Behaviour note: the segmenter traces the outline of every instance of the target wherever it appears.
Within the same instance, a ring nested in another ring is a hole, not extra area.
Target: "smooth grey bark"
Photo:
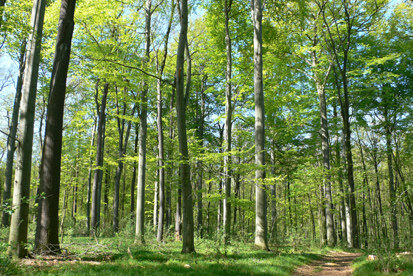
[[[252,14],[254,30],[254,88],[255,110],[255,164],[257,165],[255,178],[256,196],[256,200],[255,235],[255,245],[262,250],[268,250],[267,233],[267,201],[265,191],[263,187],[263,183],[265,180],[265,171],[264,167],[265,163],[265,121],[264,102],[263,79],[262,43],[262,5],[261,0],[251,0],[252,7]]]
[[[19,143],[17,149],[17,157],[14,186],[12,207],[14,211],[11,218],[8,255],[21,258],[26,256],[28,252],[26,247],[27,239],[27,234],[30,190],[31,168],[34,120],[38,73],[40,59],[41,43],[46,1],[44,0],[35,0],[33,4],[31,23],[32,29],[28,41],[25,65],[24,81],[22,88],[22,95],[19,113],[19,124],[17,132],[19,139]]]
[[[104,143],[105,134],[106,112],[105,113],[106,108],[107,96],[109,88],[109,84],[105,82],[102,98],[101,104],[99,105],[97,100],[98,94],[99,84],[99,80],[96,84],[96,101],[98,112],[97,142],[96,145],[97,149],[96,154],[96,163],[94,172],[94,176],[92,188],[92,195],[91,218],[91,230],[90,235],[93,236],[97,235],[97,231],[99,227],[100,223],[100,208],[101,190],[103,175],[103,169]]]
[[[231,153],[232,135],[232,87],[231,83],[232,73],[232,49],[230,31],[229,24],[232,0],[225,0],[225,33],[226,55],[226,68],[225,77],[226,81],[225,94],[225,112],[226,116],[225,120],[224,137],[225,154],[224,157],[224,184],[225,196],[223,202],[223,219],[224,241],[227,245],[230,241],[231,213],[231,205],[230,201],[231,193],[231,159],[230,151]]]
[[[13,171],[14,155],[16,147],[16,138],[21,97],[25,64],[26,41],[24,41],[21,46],[19,62],[19,73],[17,81],[16,91],[13,108],[11,123],[9,127],[9,133],[7,139],[7,150],[6,163],[5,176],[3,196],[3,205],[10,206],[12,181]],[[2,215],[1,225],[6,227],[10,225],[10,214],[7,210],[3,210]]]
[[[69,65],[70,58],[72,37],[74,28],[74,16],[76,0],[62,0],[61,5],[59,23],[50,87],[49,99],[47,109],[45,133],[40,174],[40,193],[44,196],[40,199],[39,208],[39,215],[38,222],[41,226],[37,227],[38,235],[38,239],[34,249],[46,254],[54,254],[60,251],[58,233],[59,217],[58,219],[60,184],[61,161],[62,145],[63,121],[67,74]]]
[[[189,90],[188,84],[189,82],[187,79],[187,88],[185,94],[184,83],[184,58],[187,45],[188,15],[188,0],[182,0],[179,7],[180,13],[180,23],[181,27],[179,37],[176,66],[176,99],[177,123],[180,158],[180,174],[182,190],[183,215],[182,232],[183,244],[182,253],[190,253],[195,251],[194,244],[194,227],[193,216],[192,193],[192,188],[190,180],[190,170],[187,139],[186,126],[186,101]],[[190,72],[187,72],[187,78],[190,78]],[[188,60],[190,60],[190,56],[188,55]]]
[[[148,85],[146,80],[144,80],[142,93],[141,96],[140,121],[139,128],[139,154],[138,173],[137,196],[136,222],[135,237],[135,241],[144,242],[144,214],[145,192],[146,161],[147,120],[147,105],[148,101],[147,97],[148,89]],[[151,30],[151,18],[152,12],[151,10],[152,0],[146,0],[145,15],[146,19],[145,28],[145,36],[146,40],[145,53],[145,64],[149,62]]]

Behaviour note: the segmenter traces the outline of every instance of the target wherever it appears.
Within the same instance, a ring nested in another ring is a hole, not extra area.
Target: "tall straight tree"
[[[9,239],[10,246],[8,250],[8,254],[14,257],[23,257],[27,255],[27,247],[26,249],[27,236],[29,204],[32,152],[34,121],[38,74],[41,46],[41,40],[43,32],[43,28],[46,0],[35,0],[33,4],[31,23],[32,29],[29,37],[25,65],[25,71],[23,79],[22,96],[20,105],[18,134],[19,142],[17,149],[17,160],[14,185],[13,200],[12,206],[14,210],[12,215]]]
[[[263,81],[262,41],[262,4],[261,0],[251,0],[252,7],[252,15],[254,31],[254,88],[255,110],[255,163],[257,167],[256,170],[255,182],[256,194],[256,201],[255,236],[255,245],[262,250],[268,250],[267,233],[267,203],[265,190],[262,185],[265,179],[265,170],[263,167],[265,164],[265,123]]]
[[[105,83],[102,97],[101,104],[98,103],[99,80],[96,84],[96,94],[95,98],[98,116],[97,136],[96,151],[96,167],[94,171],[94,176],[92,188],[92,194],[91,217],[91,229],[90,236],[96,235],[100,222],[100,208],[101,190],[103,175],[103,169],[104,143],[105,136],[106,108],[107,96],[109,88],[109,84]]]
[[[15,148],[18,120],[20,105],[23,80],[24,69],[25,65],[25,61],[26,41],[22,43],[19,61],[19,75],[17,81],[16,91],[13,108],[11,123],[7,140],[7,152],[6,163],[5,176],[3,196],[3,203],[8,203],[11,197],[12,178],[13,172],[13,167]],[[1,226],[10,226],[10,215],[7,210],[3,210],[2,215]]]
[[[180,167],[180,172],[183,200],[183,221],[182,230],[183,244],[182,253],[190,253],[195,251],[194,244],[194,227],[193,216],[192,193],[192,187],[190,181],[190,168],[188,150],[186,127],[186,102],[187,96],[184,92],[184,62],[185,50],[187,43],[188,17],[188,0],[181,0],[179,5],[180,15],[180,23],[181,27],[180,32],[177,52],[176,73],[176,99],[177,121],[178,134],[180,158],[181,158]]]
[[[171,12],[170,16],[167,30],[165,36],[163,55],[158,71],[159,78],[157,81],[157,118],[158,140],[158,149],[159,159],[158,163],[159,169],[158,173],[159,181],[159,213],[158,218],[157,241],[160,242],[163,240],[163,234],[165,211],[165,174],[164,161],[165,157],[164,150],[164,139],[162,119],[162,107],[163,103],[162,88],[162,76],[165,66],[167,57],[168,49],[168,45],[169,37],[172,25],[175,8],[175,1],[173,0],[171,2]]]
[[[224,184],[225,195],[223,203],[223,215],[224,233],[224,237],[225,243],[229,243],[230,238],[231,206],[230,202],[231,190],[231,172],[230,168],[231,160],[230,151],[231,153],[232,119],[232,88],[231,84],[232,72],[232,49],[230,32],[229,25],[230,15],[232,0],[225,0],[225,5],[224,9],[225,17],[225,32],[226,54],[226,70],[225,75],[226,81],[225,96],[226,94],[225,108],[226,118],[225,122],[224,137],[224,143],[226,155],[225,153],[224,158],[224,175],[225,179]]]
[[[39,232],[36,236],[38,239],[34,248],[43,253],[55,253],[60,251],[58,235],[59,218],[58,220],[59,201],[61,160],[64,105],[65,100],[67,73],[69,65],[71,49],[71,44],[74,26],[74,16],[76,0],[62,0],[61,5],[59,22],[51,81],[46,123],[45,135],[40,172],[40,192],[45,196],[40,199],[38,223],[41,224],[36,228]]]
[[[147,107],[148,99],[147,101],[148,85],[145,79],[141,96],[141,100],[139,132],[139,154],[138,173],[137,196],[136,222],[135,237],[136,241],[144,242],[144,215],[145,193],[145,183],[146,161],[146,151],[147,129]],[[144,63],[147,64],[149,61],[150,50],[151,26],[151,17],[152,13],[151,8],[152,4],[152,0],[147,0],[146,3],[145,14],[146,12],[145,34],[146,38],[145,55],[145,59]]]

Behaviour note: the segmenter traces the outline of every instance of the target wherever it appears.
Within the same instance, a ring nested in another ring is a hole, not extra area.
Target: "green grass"
[[[367,259],[368,254],[367,253],[356,259],[353,264],[354,270],[353,275],[358,276],[371,275],[369,276],[380,275],[413,275],[413,255],[407,256],[400,255],[398,256],[393,252],[384,254],[382,253],[377,253],[377,259],[372,261]]]
[[[290,275],[295,268],[319,257],[316,253],[304,253],[287,247],[275,252],[266,252],[257,250],[250,244],[235,242],[227,247],[210,240],[196,240],[196,253],[190,254],[181,254],[181,242],[168,241],[162,245],[153,240],[147,241],[145,245],[133,245],[133,239],[122,237],[100,239],[98,243],[88,238],[80,237],[78,238],[71,238],[65,246],[68,253],[65,261],[53,262],[53,260],[43,261],[31,260],[38,263],[29,265],[25,263],[12,262],[2,256],[0,260],[0,275],[21,275],[25,274],[46,275],[175,275],[179,274],[194,275]],[[81,263],[90,261],[92,263]]]

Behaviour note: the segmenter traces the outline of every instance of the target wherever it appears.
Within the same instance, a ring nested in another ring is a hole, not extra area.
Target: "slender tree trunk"
[[[90,234],[93,236],[96,235],[100,224],[100,206],[101,190],[103,174],[103,165],[104,147],[105,129],[106,113],[105,113],[109,84],[105,83],[98,118],[97,137],[96,165],[95,167],[93,184],[92,189],[92,195],[91,218],[91,228],[92,230]],[[96,99],[98,95],[98,90],[99,82],[96,82]],[[98,107],[99,110],[99,104]]]
[[[19,143],[17,149],[17,158],[12,205],[14,210],[11,220],[8,255],[21,258],[27,256],[27,247],[26,249],[29,205],[31,169],[33,135],[36,95],[42,35],[45,10],[46,0],[36,0],[33,5],[31,22],[32,30],[28,42],[28,46],[26,55],[24,79],[19,114],[19,122],[18,131]]]
[[[155,181],[154,186],[154,200],[153,217],[153,224],[155,232],[157,230],[158,216],[158,207],[159,189],[159,182],[157,181]],[[159,172],[157,172],[156,175],[157,179],[159,179]]]
[[[173,162],[170,162],[167,168],[169,178],[166,197],[167,212],[166,213],[166,228],[169,229],[172,223],[172,189],[174,181],[173,175],[174,167]],[[172,86],[172,91],[170,99],[169,108],[170,112],[169,113],[169,135],[168,160],[174,160],[173,153],[173,149],[174,127],[174,115],[172,111],[174,110],[175,92],[175,85]],[[180,229],[178,226],[178,238],[180,235]],[[177,229],[175,228],[175,234]],[[175,225],[176,227],[176,222]]]
[[[312,230],[312,239],[314,243],[316,239],[315,219],[314,214],[312,207],[310,194],[308,194],[308,200],[310,215]]]
[[[327,242],[329,246],[335,246],[336,242],[336,239],[334,227],[333,213],[332,212],[333,208],[332,199],[331,188],[330,165],[329,133],[328,130],[327,109],[324,86],[320,83],[316,82],[317,89],[319,100],[321,127],[322,152],[323,156],[323,177],[324,195],[326,204],[325,208],[326,218],[326,228]]]
[[[6,161],[5,178],[3,196],[3,205],[10,205],[13,169],[14,155],[16,147],[16,137],[21,96],[23,82],[23,78],[25,65],[25,61],[26,41],[24,41],[21,46],[19,62],[19,75],[17,80],[17,84],[15,97],[14,101],[12,117],[8,135],[7,140],[7,154]],[[6,227],[10,225],[10,213],[4,209],[2,213],[2,218],[1,225]],[[1,1],[4,3],[5,1]]]
[[[158,163],[159,169],[158,168],[159,184],[159,213],[158,218],[157,241],[159,242],[163,241],[165,210],[165,172],[164,161],[165,157],[164,148],[164,139],[162,117],[163,96],[162,95],[162,77],[166,62],[168,51],[168,44],[175,8],[175,2],[176,1],[172,0],[171,11],[167,30],[165,36],[165,41],[164,46],[163,57],[158,72],[159,77],[160,77],[157,81],[157,118],[158,140],[158,149],[159,159]]]
[[[187,139],[186,128],[186,109],[187,95],[184,91],[184,60],[185,48],[187,44],[188,14],[188,4],[187,0],[182,0],[180,3],[180,20],[181,28],[180,32],[177,52],[176,79],[176,105],[178,130],[179,148],[181,161],[180,166],[180,173],[182,186],[183,202],[183,224],[182,231],[183,242],[182,253],[190,253],[195,251],[194,244],[194,229],[193,216],[192,193],[192,187],[190,181],[190,170]],[[187,72],[187,79],[189,76],[190,72]],[[187,94],[189,91],[187,88],[186,90]],[[187,59],[190,59],[189,54]]]
[[[145,186],[146,164],[147,121],[147,107],[148,99],[147,101],[148,85],[146,79],[143,84],[143,89],[141,97],[141,101],[139,133],[139,153],[138,176],[137,201],[136,222],[135,240],[144,243],[144,222]],[[145,54],[145,64],[149,62],[150,47],[151,39],[150,41],[151,25],[151,15],[152,13],[151,8],[152,0],[147,0],[146,3],[145,13],[146,13],[145,35],[146,39]]]
[[[262,5],[261,0],[251,0],[252,6],[252,13],[254,29],[254,87],[255,109],[255,162],[257,167],[256,172],[256,207],[255,230],[255,245],[262,250],[268,250],[267,233],[267,203],[265,191],[263,186],[265,179],[265,170],[263,167],[265,164],[265,125],[264,121],[265,117],[264,106],[263,75],[262,48]]]
[[[320,194],[319,197],[318,210],[319,218],[318,216],[319,221],[320,243],[321,247],[326,245],[327,234],[326,219],[326,210],[324,206],[325,198],[324,191],[324,187],[321,183],[321,185],[319,185],[319,190]],[[291,208],[290,210],[290,215],[291,213]],[[291,206],[291,204],[288,205]]]
[[[49,101],[48,101],[45,137],[43,146],[42,161],[40,175],[40,192],[45,196],[41,198],[39,206],[39,221],[40,225],[37,229],[39,232],[39,238],[38,242],[35,246],[36,249],[44,253],[55,253],[60,251],[58,232],[59,219],[58,218],[61,164],[63,120],[67,73],[70,59],[72,37],[74,26],[74,16],[76,0],[62,0],[56,46],[50,88]]]
[[[277,226],[277,211],[276,204],[277,190],[276,183],[274,180],[274,184],[270,185],[271,193],[271,233],[272,239],[276,244],[278,236],[277,238],[278,233]],[[274,150],[272,150],[271,153],[271,169],[272,177],[275,177],[275,157]]]
[[[113,229],[114,233],[118,232],[119,228],[119,196],[120,182],[123,169],[124,166],[123,159],[126,153],[128,143],[130,134],[131,126],[132,121],[128,121],[126,128],[126,134],[125,131],[125,119],[120,119],[119,116],[117,121],[118,125],[118,131],[119,135],[118,148],[118,165],[116,170],[115,179],[114,191],[113,212],[114,212],[113,219]],[[126,102],[123,105],[123,110],[122,115],[125,116],[126,112]],[[134,116],[136,106],[134,106],[131,112],[131,116]],[[124,99],[128,91],[126,87],[124,89]],[[117,104],[117,111],[118,115],[120,115],[118,103]]]
[[[198,197],[197,206],[197,227],[199,235],[202,239],[203,235],[203,227],[204,229],[203,220],[203,204],[202,197],[203,175],[204,172],[202,160],[198,160],[197,163],[198,178],[197,181],[197,199]],[[205,88],[206,77],[204,76],[202,80],[200,92],[201,96],[201,103],[199,119],[198,136],[199,141],[199,145],[201,148],[201,154],[204,153],[203,146],[204,148],[204,133],[205,111],[205,96],[204,92]]]
[[[394,180],[393,167],[392,156],[393,154],[391,142],[391,136],[392,136],[390,123],[389,120],[388,108],[387,104],[388,104],[386,99],[384,99],[385,104],[384,111],[385,127],[386,147],[387,163],[388,167],[389,183],[389,197],[390,199],[391,219],[390,219],[392,227],[393,233],[393,248],[398,251],[399,245],[399,237],[397,219],[397,213],[396,198]]]
[[[87,196],[86,208],[87,226],[87,233],[89,236],[90,232],[90,215],[91,201],[92,181],[92,169],[93,161],[92,154],[90,151],[90,159],[89,164],[90,162],[88,176]],[[95,142],[96,129],[97,125],[97,121],[95,118],[92,131],[92,135],[90,147],[92,148],[94,146]]]
[[[131,192],[130,190],[131,198],[131,202],[130,211],[131,217],[132,219],[136,217],[134,216],[135,206],[135,189],[136,183],[137,167],[137,163],[135,160],[133,164],[133,169],[131,187]],[[137,156],[138,150],[138,142],[139,132],[137,124],[135,127],[136,135],[135,133],[134,151],[134,155]]]
[[[225,32],[226,54],[226,82],[225,95],[226,99],[225,104],[225,112],[226,116],[224,134],[224,144],[225,148],[224,163],[224,183],[225,195],[223,203],[223,220],[224,238],[224,242],[228,244],[230,242],[230,238],[231,206],[230,200],[231,194],[231,158],[230,154],[231,150],[232,134],[231,135],[232,123],[232,89],[231,85],[232,71],[232,49],[230,31],[229,26],[230,14],[231,10],[232,0],[225,0]]]
[[[369,239],[367,221],[365,203],[365,197],[366,189],[367,191],[369,185],[367,173],[367,168],[365,162],[363,149],[361,141],[358,132],[357,134],[358,142],[360,153],[362,163],[363,171],[363,181],[362,202],[362,208],[363,228],[362,226],[363,232],[363,240],[364,248],[368,248],[368,237]]]

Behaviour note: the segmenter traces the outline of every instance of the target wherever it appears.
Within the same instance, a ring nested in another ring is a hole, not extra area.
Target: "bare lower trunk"
[[[263,75],[262,48],[262,5],[261,0],[252,0],[252,13],[254,29],[254,88],[255,110],[255,163],[257,167],[255,176],[256,180],[256,205],[255,228],[255,245],[263,250],[268,250],[267,233],[267,205],[266,194],[263,186],[265,179],[265,170],[263,167],[265,164],[265,125],[264,121],[265,117],[264,106]]]
[[[30,188],[33,135],[36,95],[42,35],[46,1],[44,0],[36,0],[33,5],[31,24],[33,28],[29,38],[25,64],[25,71],[23,79],[22,95],[19,113],[19,124],[17,132],[19,139],[19,145],[17,149],[17,157],[12,206],[14,210],[11,220],[8,255],[21,258],[27,256],[27,235],[29,204]]]
[[[147,105],[148,101],[147,97],[148,89],[148,85],[146,81],[144,81],[142,94],[141,97],[141,101],[139,133],[139,152],[138,175],[137,200],[136,219],[135,240],[144,243],[144,224],[145,186],[146,164],[147,121]],[[151,8],[152,0],[147,0],[146,3],[145,14],[146,12],[145,35],[146,40],[145,53],[145,59],[144,63],[149,62],[150,47],[150,43],[151,21],[151,15],[152,13]]]
[[[181,16],[180,20],[181,26],[177,53],[176,76],[176,100],[177,120],[178,130],[179,148],[181,161],[180,168],[180,174],[182,186],[183,204],[183,219],[182,232],[183,242],[182,253],[190,253],[195,251],[194,244],[194,229],[193,216],[192,193],[192,187],[190,181],[190,170],[187,139],[186,128],[186,103],[187,95],[184,91],[184,61],[185,47],[187,47],[188,12],[188,5],[187,0],[181,0]],[[187,79],[189,76],[190,72],[187,72]],[[187,59],[190,59],[189,54]]]
[[[229,23],[232,0],[225,0],[225,27],[226,59],[226,85],[225,92],[226,96],[225,109],[226,118],[225,122],[224,139],[225,152],[224,159],[224,181],[225,195],[223,205],[223,219],[224,239],[225,243],[229,243],[230,239],[231,206],[230,202],[231,192],[231,158],[230,151],[231,153],[232,135],[232,90],[231,84],[232,72],[232,49],[230,33],[229,27]]]
[[[62,0],[56,46],[50,88],[49,100],[47,110],[47,116],[40,175],[40,192],[45,196],[40,199],[39,210],[39,217],[38,222],[41,226],[37,228],[39,238],[35,248],[43,253],[55,253],[60,251],[58,235],[58,230],[59,221],[58,217],[60,184],[61,159],[62,147],[63,121],[64,106],[66,89],[66,82],[71,50],[71,44],[74,25],[74,16],[76,0]]]
[[[94,172],[94,176],[92,188],[92,195],[91,218],[91,230],[90,235],[92,236],[96,235],[100,224],[100,208],[101,190],[103,175],[103,168],[104,145],[106,114],[106,104],[109,85],[107,82],[104,87],[99,113],[98,119],[97,136],[96,167]],[[96,85],[96,96],[97,98],[98,88],[99,82]]]

